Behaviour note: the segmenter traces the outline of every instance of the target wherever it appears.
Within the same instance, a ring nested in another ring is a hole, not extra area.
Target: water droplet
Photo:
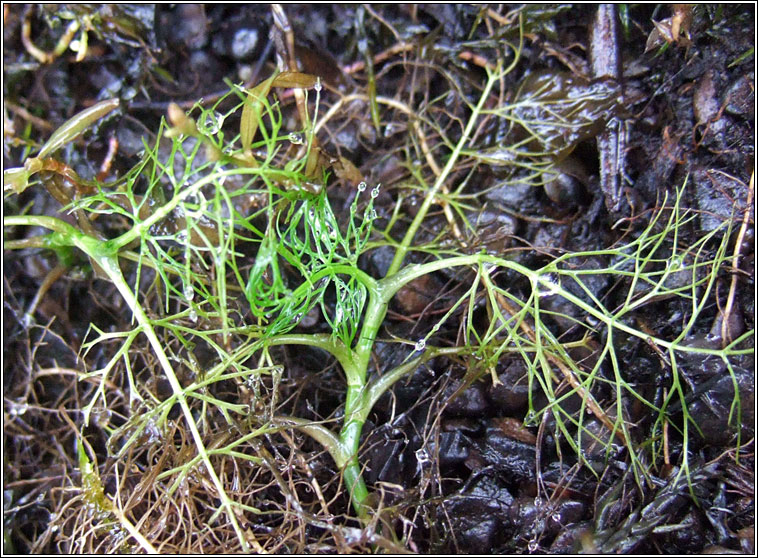
[[[678,256],[674,256],[666,262],[666,268],[671,272],[675,272],[686,267],[683,257]]]
[[[198,318],[198,314],[193,306],[190,310],[188,317],[191,322],[196,323]]]
[[[322,89],[322,85],[320,77],[317,77],[317,81],[315,85],[314,84],[314,88],[316,92],[320,92]]]
[[[376,198],[379,194],[380,186],[382,185],[377,185],[371,192],[371,196],[372,198]]]
[[[254,26],[240,26],[234,33],[231,39],[230,50],[233,57],[237,60],[242,60],[246,58],[253,58],[256,48],[260,46],[260,31]]]
[[[214,111],[206,112],[205,117],[202,122],[203,131],[207,134],[211,134],[210,135],[218,133],[222,126],[224,121],[224,116]]]
[[[358,184],[357,188],[359,192],[364,192],[367,186],[366,182],[363,181]]]
[[[291,143],[298,145],[303,145],[305,142],[303,135],[299,133],[293,132],[289,134],[289,139]]]
[[[189,302],[191,302],[194,298],[194,290],[191,284],[192,283],[185,283],[183,290],[183,292],[185,299]]]
[[[385,126],[384,133],[384,137],[389,137],[398,132],[406,128],[404,124],[398,124],[391,122]]]
[[[148,435],[147,444],[151,445],[162,441],[163,436],[161,431],[157,424],[155,418],[152,418],[147,421],[145,432]]]
[[[29,313],[24,313],[24,314],[21,320],[21,324],[24,329],[28,328],[31,324],[33,320],[33,316]]]
[[[420,351],[424,350],[426,342],[425,339],[421,339],[416,342],[415,347],[415,351]]]
[[[373,220],[377,218],[377,213],[375,209],[371,209],[368,216],[370,220]]]
[[[9,412],[11,416],[18,416],[22,415],[27,412],[28,408],[29,408],[28,404],[24,403],[18,404],[11,401],[9,406]]]
[[[539,280],[538,287],[538,296],[542,298],[553,296],[561,291],[560,278],[557,273],[550,273]]]
[[[108,409],[104,408],[94,408],[91,414],[92,420],[95,424],[101,428],[107,426],[112,415],[112,411]]]

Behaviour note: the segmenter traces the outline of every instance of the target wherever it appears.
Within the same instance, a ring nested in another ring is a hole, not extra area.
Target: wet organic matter
[[[4,362],[5,550],[9,552],[351,552],[371,550],[429,552],[697,552],[722,549],[748,552],[754,515],[753,444],[754,440],[753,6],[278,6],[6,6],[4,10]]]

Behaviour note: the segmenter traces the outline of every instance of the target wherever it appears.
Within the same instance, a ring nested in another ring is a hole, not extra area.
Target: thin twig
[[[741,226],[736,241],[732,261],[732,268],[738,271],[743,241],[750,219],[750,215],[752,207],[754,194],[754,171],[749,181],[747,201]],[[729,330],[729,319],[733,310],[736,293],[738,278],[738,273],[733,273],[727,303],[723,313],[721,328],[722,347],[726,347],[731,341],[731,333]]]
[[[48,132],[52,131],[54,128],[49,122],[30,113],[27,109],[8,100],[4,100],[4,104],[6,108],[26,121],[30,122],[34,126],[40,130]]]

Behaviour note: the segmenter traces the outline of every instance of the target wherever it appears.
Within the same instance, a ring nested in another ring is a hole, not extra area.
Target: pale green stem
[[[147,337],[161,365],[172,388],[174,395],[182,410],[200,456],[217,491],[228,518],[234,529],[244,552],[250,551],[247,541],[238,523],[230,500],[221,481],[213,468],[202,438],[192,415],[181,385],[148,317],[134,294],[129,287],[118,264],[118,256],[113,252],[103,250],[103,241],[82,234],[70,225],[54,217],[12,216],[4,218],[4,226],[21,225],[39,225],[55,231],[61,236],[57,241],[62,245],[73,245],[81,250],[99,265],[119,291],[127,304],[132,310],[135,318]]]
[[[199,454],[216,489],[223,506],[226,510],[228,519],[232,525],[244,552],[250,551],[246,538],[239,525],[229,497],[211,462],[204,443],[184,394],[183,389],[164,350],[162,345],[141,305],[128,286],[119,267],[117,257],[98,257],[94,258],[117,288],[127,304],[132,310],[137,321],[142,327],[161,365],[172,388],[174,395],[182,410]]]
[[[336,358],[347,375],[354,367],[353,354],[351,350],[344,345],[342,341],[334,336],[327,334],[279,334],[267,340],[268,345],[300,345],[309,346],[321,349],[329,353]]]
[[[194,195],[203,187],[227,176],[252,175],[260,175],[264,173],[261,169],[244,167],[219,171],[211,174],[184,188],[163,205],[154,209],[151,215],[131,228],[120,236],[107,242],[109,249],[116,250],[127,245],[141,237],[154,225],[158,223],[170,215],[183,200]]]
[[[361,414],[361,418],[365,421],[370,411],[382,395],[388,391],[394,383],[407,374],[413,372],[422,364],[440,355],[449,356],[461,354],[469,350],[467,347],[451,347],[447,348],[429,347],[423,354],[399,366],[377,378],[369,384],[364,400],[364,404]]]
[[[478,117],[481,113],[493,87],[499,81],[500,71],[489,75],[486,85],[477,104],[468,120],[463,133],[434,184],[427,193],[421,206],[395,253],[393,260],[385,276],[390,277],[397,273],[401,266],[415,236],[429,209],[436,199],[437,195],[457,163],[461,153],[466,147],[469,139],[478,121]]]

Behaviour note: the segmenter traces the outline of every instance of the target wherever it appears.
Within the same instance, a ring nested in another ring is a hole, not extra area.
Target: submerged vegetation
[[[537,447],[537,494],[550,500],[570,476],[621,478],[613,490],[663,494],[661,479],[696,499],[703,466],[690,447],[703,433],[693,407],[691,367],[699,360],[729,379],[731,390],[723,427],[731,433],[735,467],[745,442],[744,359],[753,354],[753,331],[731,331],[726,319],[709,333],[720,284],[729,273],[744,232],[739,214],[704,232],[694,225],[698,214],[684,205],[688,181],[664,189],[654,206],[615,222],[618,235],[608,247],[547,251],[528,257],[485,239],[478,222],[494,189],[478,186],[482,164],[496,167],[500,188],[549,185],[573,150],[618,113],[616,90],[570,82],[576,93],[563,99],[534,73],[511,93],[503,86],[522,75],[524,13],[512,19],[498,39],[495,61],[477,67],[483,83],[462,83],[439,67],[443,93],[416,106],[375,93],[346,95],[325,110],[321,78],[295,70],[277,71],[253,87],[228,83],[229,90],[211,103],[198,102],[187,111],[172,103],[153,140],[144,139],[138,162],[111,181],[83,177],[63,162],[62,149],[119,107],[107,100],[70,119],[22,167],[6,170],[5,250],[45,250],[58,257],[49,282],[76,269],[91,274],[93,287],[118,299],[102,306],[112,325],[91,323],[73,364],[58,374],[75,374],[80,414],[66,417],[76,442],[68,489],[79,488],[71,500],[58,493],[56,511],[36,545],[62,532],[67,551],[223,552],[382,549],[416,549],[414,523],[434,515],[442,493],[367,480],[367,437],[395,420],[395,384],[434,370],[463,370],[456,395],[477,384],[498,388],[505,365],[521,369],[529,398],[515,435]],[[409,143],[395,155],[408,178],[391,186],[371,182],[344,156],[330,155],[324,130],[354,103],[367,110],[366,137],[400,117]],[[436,300],[422,304],[417,328],[388,328],[388,313],[422,281],[449,281]],[[42,215],[20,200],[37,188],[64,204],[59,216]],[[434,443],[417,451],[419,487],[440,476],[424,471]],[[543,479],[538,456],[561,462],[558,486]],[[597,523],[592,545],[618,549],[607,524]],[[678,310],[663,326],[648,326],[646,314],[664,306]],[[283,115],[284,89],[295,88],[297,118]],[[643,378],[630,373],[629,358],[643,358],[649,369]],[[33,325],[34,303],[23,319],[46,338],[55,335],[49,326]],[[310,374],[305,359],[318,360],[323,372]],[[485,135],[497,138],[497,147],[485,146]]]

